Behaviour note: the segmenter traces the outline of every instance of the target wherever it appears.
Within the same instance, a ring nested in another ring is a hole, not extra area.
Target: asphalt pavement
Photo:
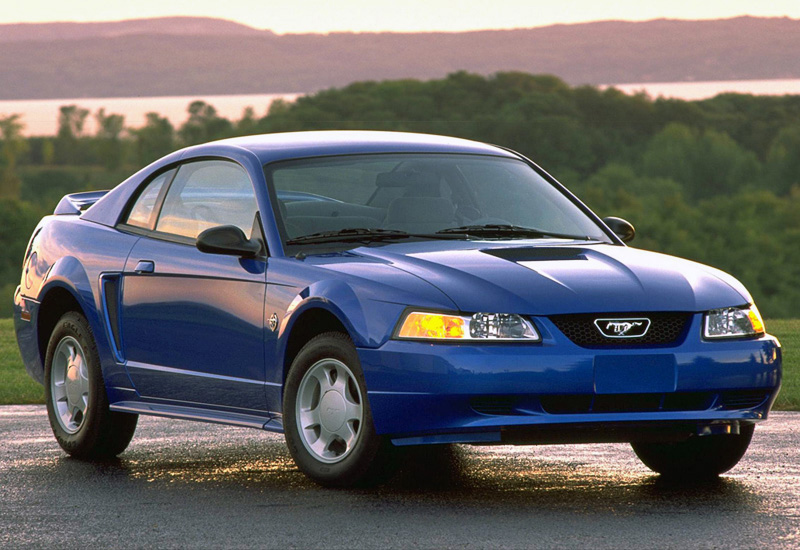
[[[659,478],[640,464],[627,444],[524,447],[477,447],[423,448],[406,457],[402,470],[386,484],[373,489],[345,490],[322,489],[306,479],[294,466],[281,436],[248,429],[143,417],[131,446],[115,462],[89,463],[68,458],[56,445],[43,406],[0,406],[0,547],[5,548],[313,548],[685,548],[800,548],[800,413],[775,413],[757,428],[749,452],[734,470],[717,480],[699,483],[671,483]]]

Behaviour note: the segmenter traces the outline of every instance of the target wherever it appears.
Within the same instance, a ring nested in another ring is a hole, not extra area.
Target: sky
[[[237,21],[259,29],[268,29],[278,33],[322,33],[344,31],[450,31],[519,28],[612,19],[637,21],[661,18],[686,19],[704,19],[727,18],[742,15],[800,17],[800,0],[770,0],[766,2],[751,0],[395,0],[141,0],[26,0],[5,2],[0,14],[0,23],[64,21],[102,21],[182,15],[215,17]]]

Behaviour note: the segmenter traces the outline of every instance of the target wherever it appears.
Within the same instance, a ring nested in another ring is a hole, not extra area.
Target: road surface
[[[131,446],[116,462],[88,463],[69,458],[56,446],[42,406],[0,406],[0,547],[5,548],[339,548],[677,548],[800,548],[800,413],[775,413],[757,428],[751,448],[737,468],[717,481],[694,484],[666,483],[639,463],[627,444],[525,447],[455,447],[450,452],[425,449],[407,458],[399,475],[376,489],[332,490],[319,488],[304,477],[293,464],[281,436],[243,428],[143,417]]]

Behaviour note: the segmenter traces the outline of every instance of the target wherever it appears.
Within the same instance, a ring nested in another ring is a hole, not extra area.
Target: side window
[[[252,184],[245,170],[233,162],[212,160],[192,162],[182,165],[168,191],[155,230],[161,232],[195,239],[201,232],[208,228],[223,225],[233,225],[242,229],[246,236],[251,237],[257,206]]]
[[[158,176],[150,182],[136,200],[124,223],[133,226],[148,229],[152,228],[157,214],[154,210],[161,191],[166,183],[170,181],[175,172],[174,168]]]

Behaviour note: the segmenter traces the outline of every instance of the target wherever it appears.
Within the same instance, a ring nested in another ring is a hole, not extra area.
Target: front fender
[[[271,410],[280,410],[281,406],[284,378],[284,372],[290,336],[305,314],[313,310],[322,310],[335,317],[345,329],[357,348],[362,349],[376,348],[382,345],[390,336],[399,317],[405,309],[404,305],[364,298],[360,298],[352,287],[346,283],[334,279],[316,282],[297,293],[289,303],[284,317],[277,331],[277,341],[274,346],[267,345],[267,357],[271,356],[270,347],[274,352],[271,369],[267,377],[266,399]],[[288,291],[284,297],[290,300]]]
[[[280,330],[281,354],[285,352],[286,340],[285,335],[290,334],[297,320],[310,309],[322,309],[330,313],[340,321],[357,347],[375,348],[380,346],[389,338],[396,323],[405,306],[361,297],[351,285],[344,281],[331,279],[316,282],[299,292],[290,304]]]

